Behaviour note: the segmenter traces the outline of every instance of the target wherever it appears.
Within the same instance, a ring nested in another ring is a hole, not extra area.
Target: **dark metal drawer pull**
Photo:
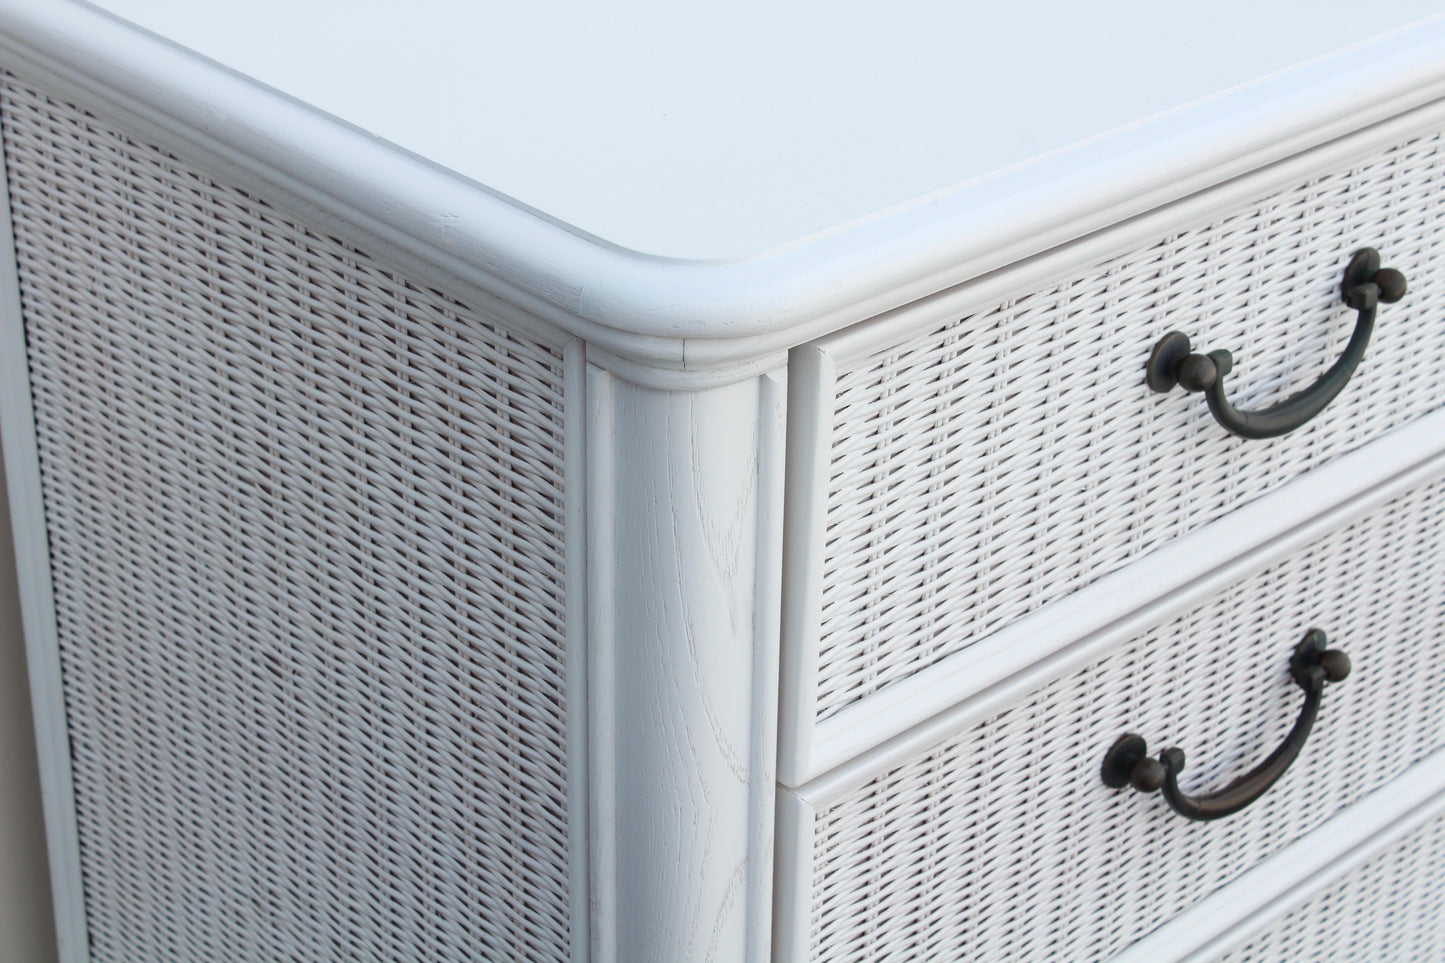
[[[1254,769],[1215,793],[1189,797],[1179,789],[1178,779],[1185,767],[1185,753],[1177,748],[1166,749],[1157,759],[1148,758],[1145,740],[1135,733],[1122,736],[1107,753],[1101,770],[1104,783],[1114,789],[1128,785],[1145,794],[1160,790],[1172,808],[1190,820],[1208,821],[1236,813],[1267,792],[1295,760],[1305,743],[1318,714],[1326,681],[1338,682],[1349,676],[1350,659],[1340,650],[1327,650],[1325,632],[1311,628],[1294,652],[1290,667],[1293,678],[1306,694],[1306,700],[1297,721],[1283,743]]]
[[[1407,281],[1400,271],[1382,267],[1379,253],[1371,247],[1355,253],[1345,271],[1341,289],[1344,302],[1359,312],[1357,323],[1347,347],[1339,359],[1306,390],[1271,407],[1249,412],[1239,411],[1225,398],[1224,377],[1232,371],[1233,360],[1230,351],[1218,350],[1205,354],[1191,353],[1190,337],[1178,331],[1168,333],[1155,345],[1146,369],[1146,383],[1156,392],[1170,392],[1177,384],[1192,392],[1204,391],[1214,419],[1229,432],[1244,438],[1259,439],[1275,437],[1295,430],[1323,410],[1345,386],[1363,357],[1371,336],[1379,302],[1392,303],[1401,299],[1407,291]]]

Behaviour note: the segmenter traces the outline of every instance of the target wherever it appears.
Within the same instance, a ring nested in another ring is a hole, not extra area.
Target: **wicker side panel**
[[[939,327],[839,374],[826,522],[816,717],[822,719],[963,649],[994,630],[1319,465],[1445,403],[1445,385],[1422,359],[1445,351],[1445,141],[1433,135],[1399,145],[1352,169],[1330,172],[1226,218],[1171,236],[1042,289]],[[1154,342],[1171,328],[1186,331],[1204,351],[1227,347],[1235,356],[1230,397],[1243,409],[1269,404],[1307,385],[1341,353],[1356,319],[1339,301],[1340,276],[1352,250],[1375,245],[1412,283],[1406,301],[1384,306],[1368,355],[1345,392],[1311,426],[1271,442],[1234,440],[1212,421],[1200,395],[1153,395],[1143,384],[1145,364]]]
[[[1445,860],[1445,820],[1439,819],[1417,830],[1348,875],[1343,880],[1289,914],[1247,944],[1219,958],[1218,963],[1315,963],[1371,961],[1425,961],[1445,959],[1445,886],[1440,885]]]
[[[570,956],[563,564],[562,361],[555,350],[516,337],[253,198],[10,78],[0,92],[57,607],[89,929],[94,960],[556,960]]]
[[[1445,482],[1396,499],[1365,518],[1221,593],[1198,608],[1124,644],[1090,666],[1040,689],[1016,706],[870,782],[818,814],[815,826],[811,916],[815,960],[1100,960],[1108,958],[1445,742],[1445,697],[1435,665],[1445,634]],[[1155,751],[1174,745],[1187,750],[1186,792],[1217,789],[1280,744],[1304,702],[1286,669],[1294,646],[1309,626],[1322,627],[1355,661],[1351,678],[1329,688],[1312,737],[1288,774],[1258,803],[1225,821],[1192,824],[1173,813],[1159,797],[1106,789],[1099,776],[1104,753],[1120,734],[1138,731]]]

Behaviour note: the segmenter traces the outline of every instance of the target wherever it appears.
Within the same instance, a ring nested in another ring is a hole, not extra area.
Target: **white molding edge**
[[[1407,491],[1445,475],[1445,412],[1440,410],[1333,461],[1098,580],[1066,598],[1035,611],[933,667],[876,694],[819,724],[811,751],[816,774],[795,791],[820,808],[916,754],[1003,709],[1035,689],[1094,660],[1143,631],[1198,604],[1212,594],[1264,568]]]
[[[588,356],[590,362],[613,373],[622,379],[638,385],[666,390],[705,390],[767,375],[787,366],[787,350],[780,350],[751,357],[732,365],[695,368],[687,367],[686,357],[693,342],[683,340],[679,345],[683,355],[682,367],[677,369],[658,367],[651,363],[611,351],[595,343],[589,343]]]
[[[591,946],[590,905],[591,901],[589,824],[588,705],[587,561],[586,456],[587,420],[586,343],[575,339],[563,348],[563,375],[565,558],[564,593],[565,597],[567,724],[567,793],[569,853],[571,958],[574,963],[588,963]]]
[[[594,239],[76,0],[0,0],[0,51],[46,68],[201,150],[394,243],[396,248],[642,366],[688,371],[735,367],[930,295],[1322,144],[1445,96],[1445,18],[1433,18],[1026,163],[755,256],[733,260],[691,261],[639,254]]]
[[[28,367],[28,360],[7,187],[0,176],[0,438],[3,444],[18,580],[48,848],[58,954],[61,963],[86,963],[90,958],[74,791],[48,542]]]
[[[775,870],[774,948],[776,961],[802,961],[810,958],[812,877],[813,873],[813,839],[816,811],[809,803],[782,786],[777,791],[777,862]]]
[[[617,928],[615,900],[601,896],[616,891],[616,727],[613,694],[616,690],[614,651],[615,628],[612,560],[616,555],[613,518],[615,468],[611,440],[614,436],[612,374],[589,365],[586,370],[585,499],[592,508],[587,514],[586,571],[587,584],[588,744],[589,889],[593,895],[590,916],[590,942],[592,963],[616,963]]]
[[[1326,889],[1388,847],[1445,812],[1445,751],[1436,751],[1397,777],[1200,901],[1113,959],[1113,963],[1207,963],[1258,934],[1279,918]]]
[[[754,651],[753,670],[749,816],[750,832],[747,883],[747,960],[759,963],[772,959],[773,869],[777,780],[777,747],[779,676],[779,645],[784,565],[782,551],[783,541],[787,411],[789,395],[788,371],[784,368],[759,377],[758,531],[757,568],[755,578]]]
[[[1429,104],[1222,184],[1061,245],[1040,256],[1008,266],[818,339],[817,347],[831,354],[839,369],[854,366],[944,324],[999,303],[1022,292],[1036,290],[1109,259],[1188,228],[1202,226],[1312,178],[1322,170],[1342,168],[1368,159],[1384,148],[1445,128],[1445,101]],[[1157,321],[1161,332],[1171,327],[1165,314]]]
[[[634,384],[589,365],[587,438],[593,920],[594,959],[601,961],[767,960],[770,942],[775,766],[785,375],[781,372],[704,391],[667,391]]]
[[[811,769],[810,751],[814,735],[823,574],[823,541],[834,415],[835,377],[831,356],[810,346],[802,346],[790,352],[787,440],[787,474],[785,493],[783,591],[780,665],[778,780],[784,785],[798,785]]]

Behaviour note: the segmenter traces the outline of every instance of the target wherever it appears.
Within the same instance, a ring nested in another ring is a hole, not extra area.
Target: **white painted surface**
[[[1231,947],[1243,943],[1277,919],[1320,892],[1445,809],[1445,753],[1437,752],[1198,902],[1113,959],[1113,963],[1159,963],[1184,960],[1205,963]],[[814,810],[809,802],[784,789],[778,792],[778,864],[775,939],[782,960],[807,959],[810,938]]]
[[[590,743],[588,701],[587,600],[587,455],[586,451],[587,393],[586,344],[580,340],[569,343],[564,350],[564,430],[566,439],[564,473],[566,561],[565,578],[567,728],[567,811],[571,897],[572,963],[587,963],[591,955],[590,935],[591,923],[589,756]]]
[[[817,673],[824,580],[820,555],[827,526],[826,509],[834,417],[836,373],[833,354],[807,344],[790,352],[787,443],[788,470],[785,484],[784,589],[780,635],[778,777],[782,786],[796,786],[805,781],[810,770],[816,734]]]
[[[0,315],[0,439],[3,449],[12,548],[5,556],[14,558],[35,739],[47,854],[55,952],[63,963],[86,963],[89,953],[70,755],[42,491],[8,190],[0,179]],[[23,753],[17,753],[18,767],[4,766],[5,777],[17,779],[22,799],[31,781]]]
[[[1439,130],[1445,123],[1445,99],[1427,105],[1338,138],[1322,146],[1244,174],[1214,188],[1103,229],[1052,249],[1046,256],[1019,261],[984,276],[819,339],[816,345],[832,356],[836,364],[846,366],[915,337],[917,333],[988,307],[1021,291],[1037,289],[1056,282],[1085,267],[1098,264],[1160,238],[1228,216],[1274,192],[1295,187],[1314,178],[1322,170],[1337,169],[1360,163],[1395,145]]]
[[[668,392],[636,386],[593,367],[588,380],[589,606],[594,931],[593,960],[614,961],[766,960],[771,923],[772,850],[783,402],[781,383],[772,375],[710,391]]]
[[[919,298],[1430,99],[1442,73],[1440,24],[1415,32],[1397,63],[1388,43],[1196,106],[1019,167],[1020,161],[1344,45],[1360,36],[1353,6],[1289,9],[1234,3],[1193,12],[1120,2],[1076,10],[1057,4],[989,10],[911,5],[882,25],[860,7],[674,9],[633,3],[601,13],[534,5],[479,10],[441,3],[325,5],[317,0],[219,4],[109,0],[109,7],[489,188],[484,190],[213,71],[119,42],[103,64],[60,28],[43,5],[0,0],[0,22],[47,34],[44,65],[128,102],[164,90],[145,114],[158,128],[191,128],[186,138],[383,234],[393,243],[600,345],[589,356],[629,372],[751,363],[747,381],[701,393],[655,391],[593,369],[588,389],[588,504],[568,519],[587,530],[593,951],[596,959],[762,958],[767,946],[776,603],[779,385],[755,373],[789,345]],[[685,264],[629,255],[577,231],[640,250],[683,257],[732,257],[791,243],[787,251],[729,264]],[[1398,3],[1372,10],[1367,35],[1405,22],[1438,5]],[[1372,78],[1359,103],[1341,96],[1355,77]],[[541,219],[497,198],[496,191],[544,211]],[[940,708],[922,703],[899,710],[926,719]],[[911,725],[887,720],[872,737]]]
[[[18,591],[8,513],[0,508],[0,959],[40,963],[56,959],[45,837]],[[0,507],[5,504],[4,473],[0,469]]]
[[[468,180],[74,0],[0,0],[0,57],[61,86],[187,156],[199,157],[265,192],[356,225],[414,263],[425,263],[651,370],[652,382],[675,388],[755,376],[789,347],[938,292],[1445,96],[1445,18],[1436,18],[1076,145],[886,210],[756,257],[726,261],[672,260],[631,253],[543,218]],[[1264,15],[1252,10],[1251,29]]]
[[[744,257],[933,193],[1314,58],[1440,11],[1437,0],[1380,0],[1361,18],[1358,3],[1266,4],[1242,0],[1195,5],[1123,0],[1078,5],[1046,0],[1006,4],[951,4],[909,0],[884,7],[858,2],[667,4],[644,0],[598,5],[567,3],[463,4],[448,0],[369,0],[340,6],[327,0],[99,0],[97,5],[561,221],[624,247],[676,258]]]
[[[1189,609],[1216,592],[1284,558],[1328,532],[1340,529],[1394,498],[1445,475],[1445,413],[1436,412],[1332,462],[1052,604],[1040,608],[972,647],[815,727],[810,741],[800,741],[793,759],[780,759],[782,774],[803,776],[796,793],[821,808],[935,744],[1018,703],[1040,687],[1079,669],[1153,625]]]
[[[1445,810],[1445,753],[1437,752],[1413,765],[1408,771],[1200,901],[1114,959],[1111,963],[1162,963],[1187,960],[1191,963],[1208,963],[1232,947],[1243,944],[1275,920],[1327,889],[1348,873]]]
[[[814,720],[825,536],[822,490],[832,469],[833,374],[924,332],[1027,292],[1038,290],[1138,246],[1239,211],[1275,191],[1309,181],[1318,171],[1355,164],[1393,145],[1435,131],[1445,124],[1445,103],[1435,103],[1233,181],[1221,187],[1054,249],[1048,256],[1027,260],[798,348],[791,353],[790,438],[788,594],[784,614],[778,773],[784,786],[801,786],[907,732],[906,743],[916,748],[958,706],[989,687],[1007,684],[1007,692],[1024,693],[1016,674],[1037,659],[1136,609],[1138,602],[1164,597],[1225,561],[1237,557],[1359,495],[1439,449],[1445,422],[1434,416],[1333,464],[1289,490],[1244,507],[1209,529],[1171,543],[1128,568],[1038,610],[951,657],[871,695],[821,723]],[[1007,705],[1001,689],[989,697],[988,705]],[[1280,318],[1304,328],[1306,317]],[[1148,335],[1140,334],[1139,350],[1147,352]],[[1159,332],[1172,326],[1161,315]]]
[[[775,886],[774,891],[773,945],[776,959],[780,961],[806,960],[809,954],[816,812],[812,806],[787,788],[780,786],[777,793]]]

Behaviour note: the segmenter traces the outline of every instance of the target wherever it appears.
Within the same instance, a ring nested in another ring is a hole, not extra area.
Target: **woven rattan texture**
[[[7,78],[0,93],[49,534],[92,956],[97,960],[539,960],[570,956],[563,617],[562,366],[554,350],[512,336],[437,293],[410,284],[371,259],[71,107]]]
[[[1323,175],[1216,222],[1188,229],[1055,284],[942,326],[838,375],[826,527],[816,714],[820,720],[965,648],[992,631],[1376,436],[1445,402],[1445,384],[1422,359],[1445,354],[1445,142],[1437,135],[1402,144],[1357,167]],[[1350,386],[1314,423],[1284,438],[1264,442],[1233,439],[1212,421],[1201,395],[1154,395],[1144,384],[1144,365],[1156,340],[1171,329],[1184,330],[1200,349],[1233,351],[1230,397],[1243,409],[1265,405],[1309,384],[1344,348],[1357,316],[1340,303],[1338,282],[1351,252],[1368,244],[1409,275],[1412,291],[1404,302],[1383,307],[1369,353]]]
[[[1445,820],[1438,820],[1417,830],[1345,877],[1342,881],[1289,914],[1246,945],[1220,958],[1217,963],[1340,963],[1432,961],[1445,960],[1445,886],[1441,886],[1441,873],[1445,863]]]
[[[1108,654],[1083,670],[1045,686],[1015,707],[867,784],[817,816],[813,849],[812,936],[816,960],[1099,960],[1107,958],[1445,742],[1445,691],[1435,667],[1445,635],[1445,483],[1410,493]],[[1153,753],[1175,745],[1187,751],[1186,792],[1215,789],[1271,751],[1289,730],[1304,700],[1286,670],[1293,648],[1309,626],[1321,627],[1355,661],[1352,676],[1327,690],[1319,720],[1299,759],[1272,791],[1244,812],[1215,823],[1191,823],[1173,813],[1160,797],[1107,789],[1099,776],[1108,746],[1128,731],[1145,736]]]

